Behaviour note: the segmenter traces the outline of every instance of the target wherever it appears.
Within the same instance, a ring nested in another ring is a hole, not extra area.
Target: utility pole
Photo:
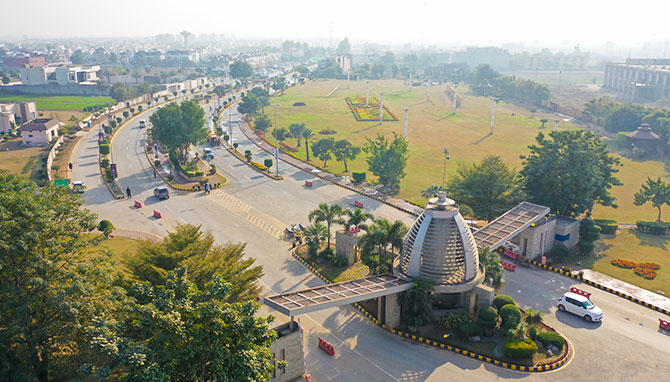
[[[347,89],[351,88],[350,87],[350,74],[351,73],[347,72]]]
[[[410,70],[409,75],[409,91],[411,94],[412,90],[412,73]]]
[[[496,104],[498,100],[497,98],[493,98],[493,103],[492,107],[491,120],[490,134],[492,134],[494,133],[494,129],[495,113]]]
[[[430,90],[430,80],[427,84],[427,101],[430,102],[430,95],[431,97]]]
[[[559,122],[558,118],[555,118],[554,121],[554,131],[558,131],[558,128]]]
[[[357,75],[357,98],[359,97],[360,89],[360,75]]]
[[[448,159],[450,159],[450,156],[448,148],[444,148],[443,151],[445,156],[443,170],[443,182],[442,187],[444,190],[446,183],[446,164]]]
[[[408,131],[408,108],[402,108],[400,109],[404,111],[404,140],[407,141]]]
[[[366,80],[366,88],[367,86],[366,93],[366,106],[369,102],[369,80]]]
[[[276,135],[275,154],[276,174],[278,177],[279,175],[279,169],[278,165],[279,161],[279,152],[278,139]],[[277,127],[277,121],[276,114],[277,108],[281,105],[277,104],[273,105],[274,111],[274,120],[275,126],[274,124],[275,130]]]
[[[379,115],[379,123],[382,124],[383,120],[383,92],[381,92],[380,94],[380,98]]]
[[[229,140],[231,147],[233,142],[232,125],[232,112],[231,108],[228,109],[229,121]]]

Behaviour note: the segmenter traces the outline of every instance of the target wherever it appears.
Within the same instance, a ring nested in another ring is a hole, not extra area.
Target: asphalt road
[[[551,373],[529,375],[483,363],[452,353],[401,339],[375,326],[350,306],[329,309],[300,317],[305,334],[307,366],[315,381],[489,381],[519,379],[550,381],[637,381],[660,379],[670,374],[670,337],[657,331],[660,314],[620,298],[584,285],[579,286],[594,293],[591,299],[605,310],[605,318],[602,324],[589,324],[574,316],[556,311],[555,300],[572,285],[579,285],[575,281],[550,272],[518,268],[516,272],[508,272],[505,292],[515,297],[522,307],[539,309],[545,313],[545,321],[567,336],[575,348],[575,357],[568,366]],[[231,180],[231,184],[208,195],[171,191],[171,199],[159,202],[153,197],[152,189],[163,182],[153,179],[153,173],[141,146],[143,131],[137,127],[139,119],[148,119],[148,111],[118,132],[112,143],[113,156],[118,166],[120,184],[123,189],[130,186],[135,198],[146,205],[141,209],[133,209],[131,200],[113,200],[100,178],[96,184],[97,158],[96,131],[89,133],[74,151],[74,179],[84,178],[89,188],[84,195],[85,206],[121,228],[146,231],[162,235],[178,222],[199,224],[213,233],[218,241],[247,242],[246,253],[264,267],[265,274],[261,280],[268,294],[321,285],[321,281],[288,255],[289,243],[280,238],[282,229],[292,223],[307,223],[307,214],[321,202],[351,206],[354,200],[364,200],[366,210],[374,215],[411,222],[411,216],[368,198],[316,179],[313,188],[304,188],[303,180],[316,178],[281,162],[280,171],[285,180],[275,181],[255,171],[220,147],[214,147],[214,164]],[[240,144],[239,150],[251,149],[256,161],[262,162],[264,153],[249,141],[235,128],[232,135]],[[335,345],[336,357],[330,357],[316,347],[318,335]],[[153,208],[163,213],[163,220],[151,217]]]

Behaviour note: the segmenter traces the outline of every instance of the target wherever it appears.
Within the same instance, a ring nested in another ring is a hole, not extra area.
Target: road
[[[350,306],[329,309],[300,317],[305,334],[307,366],[315,381],[425,381],[464,380],[491,381],[522,378],[541,381],[651,380],[670,373],[670,338],[657,332],[659,314],[648,309],[596,289],[580,285],[593,293],[592,299],[606,311],[603,324],[588,324],[566,313],[556,313],[555,300],[572,285],[578,285],[575,281],[550,272],[518,268],[516,272],[508,273],[505,292],[515,297],[522,307],[539,309],[545,313],[545,321],[568,337],[575,349],[575,358],[569,365],[558,371],[540,375],[528,375],[482,363],[456,354],[401,339],[375,326]],[[218,242],[247,242],[246,253],[264,267],[265,273],[261,280],[268,294],[321,285],[321,281],[288,255],[289,243],[280,238],[282,229],[293,223],[307,223],[307,214],[321,202],[351,205],[355,199],[364,201],[366,211],[378,216],[412,223],[413,217],[386,205],[317,179],[312,175],[280,163],[280,172],[286,179],[275,181],[255,171],[221,147],[214,147],[214,164],[231,180],[231,184],[208,195],[171,191],[172,198],[159,202],[152,195],[152,189],[163,182],[153,178],[153,172],[142,150],[143,130],[138,128],[138,119],[148,119],[148,111],[117,132],[112,144],[113,156],[118,166],[120,187],[131,187],[134,198],[146,204],[143,209],[133,209],[131,200],[113,200],[103,183],[99,186],[93,181],[97,163],[96,132],[90,132],[74,151],[75,176],[84,177],[89,187],[84,196],[85,206],[121,228],[151,232],[161,235],[179,222],[199,224],[213,233]],[[239,150],[252,150],[255,160],[262,162],[264,153],[246,139],[235,125],[233,136],[240,145]],[[318,335],[335,344],[336,356],[330,357],[316,347]],[[153,208],[163,213],[163,220],[151,217]],[[304,179],[314,180],[314,188],[304,188]]]

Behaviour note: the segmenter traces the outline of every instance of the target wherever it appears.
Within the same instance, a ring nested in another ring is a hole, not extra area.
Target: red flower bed
[[[618,267],[626,269],[631,269],[636,267],[636,265],[634,262],[627,260],[617,259],[613,259],[615,260],[611,260],[611,264]]]
[[[659,264],[651,262],[644,262],[646,263],[641,263],[637,264],[637,267],[645,268],[653,270],[658,270],[662,267]]]
[[[655,270],[648,268],[642,267],[638,265],[639,266],[636,266],[634,270],[635,274],[649,280],[651,280],[655,278],[657,274]]]

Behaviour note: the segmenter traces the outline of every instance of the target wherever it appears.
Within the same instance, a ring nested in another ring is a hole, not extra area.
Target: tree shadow
[[[668,251],[668,245],[670,242],[670,237],[666,236],[652,235],[639,232],[633,229],[629,231],[639,240],[638,245],[643,246],[652,247],[662,249]]]
[[[488,134],[482,138],[474,142],[473,141],[473,145],[476,145],[482,142],[493,135],[493,133],[490,133]]]
[[[447,115],[443,117],[438,119],[437,121],[441,121],[448,118],[453,117],[455,117],[457,114],[455,112],[451,112],[453,113],[447,114]]]

